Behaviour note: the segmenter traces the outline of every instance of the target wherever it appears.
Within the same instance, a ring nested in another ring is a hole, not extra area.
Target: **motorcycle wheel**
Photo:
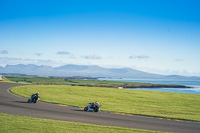
[[[32,102],[30,101],[32,100],[28,99],[28,103]]]
[[[99,111],[97,107],[96,109],[95,107],[94,112],[98,112]]]
[[[88,109],[88,107],[86,107],[85,106],[84,111],[87,111]]]
[[[36,101],[38,100],[34,99],[34,103],[38,102]]]

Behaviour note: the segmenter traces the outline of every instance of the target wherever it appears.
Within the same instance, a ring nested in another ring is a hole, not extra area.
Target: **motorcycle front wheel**
[[[30,101],[32,100],[28,99],[28,103],[32,102]]]
[[[32,101],[35,103],[38,101],[35,99]]]
[[[85,106],[84,111],[87,111],[88,109],[88,107],[86,107]]]

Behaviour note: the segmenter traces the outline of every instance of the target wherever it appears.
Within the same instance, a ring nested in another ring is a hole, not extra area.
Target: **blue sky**
[[[0,0],[0,66],[24,64],[49,65],[55,67],[68,64],[87,65],[97,65],[102,67],[111,68],[111,67],[118,68],[126,67],[153,73],[163,74],[168,75],[175,74],[191,76],[200,76],[200,11],[200,1],[196,0],[84,0],[75,0],[71,1],[65,0],[36,0],[32,1],[22,0],[17,1],[13,0]]]

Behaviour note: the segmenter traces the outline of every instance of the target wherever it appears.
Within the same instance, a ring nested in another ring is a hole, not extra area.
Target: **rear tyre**
[[[96,108],[95,107],[94,112],[98,112],[98,108]]]

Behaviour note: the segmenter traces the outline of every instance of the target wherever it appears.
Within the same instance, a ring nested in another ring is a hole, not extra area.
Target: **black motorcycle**
[[[36,103],[39,99],[40,98],[39,95],[33,95],[28,99],[28,103]]]

